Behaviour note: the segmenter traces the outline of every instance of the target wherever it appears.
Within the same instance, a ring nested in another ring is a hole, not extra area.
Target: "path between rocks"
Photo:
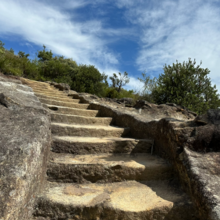
[[[25,79],[26,84],[31,87],[45,108],[47,108],[51,115],[51,129],[53,140],[47,172],[47,184],[44,191],[38,198],[33,219],[38,220],[50,219],[57,220],[160,220],[188,220],[195,219],[193,207],[188,197],[180,190],[171,166],[162,159],[156,156],[150,154],[153,141],[144,139],[137,139],[129,137],[129,128],[122,128],[111,125],[112,119],[108,118],[99,117],[99,112],[95,110],[89,109],[89,104],[81,104],[79,99],[73,99],[49,84]]]

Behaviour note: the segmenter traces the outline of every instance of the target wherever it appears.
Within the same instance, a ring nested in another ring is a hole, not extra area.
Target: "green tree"
[[[13,54],[11,50],[6,50],[4,47],[4,43],[0,41],[0,71],[5,74],[11,74],[21,76],[22,74],[22,70],[21,72],[19,57]]]
[[[39,61],[44,62],[52,59],[53,55],[52,51],[50,50],[51,51],[46,51],[46,47],[44,44],[43,47],[44,49],[42,51],[38,51],[38,55]]]
[[[111,82],[112,80],[112,85],[111,85],[119,94],[123,86],[125,86],[128,82],[129,84],[130,78],[128,77],[128,73],[126,72],[123,73],[125,74],[121,74],[119,71],[118,75],[115,73],[114,72],[112,77],[110,77]]]
[[[4,44],[1,40],[0,42],[0,71],[3,71],[4,64],[5,58],[5,51]]]
[[[140,98],[153,103],[154,101],[152,94],[152,91],[156,89],[157,85],[157,83],[158,79],[156,77],[152,78],[145,73],[142,73],[142,78],[138,78],[140,82],[144,83],[143,89],[140,93]]]
[[[20,59],[20,67],[22,72],[22,76],[24,77],[28,77],[27,76],[29,72],[29,70],[31,63],[29,59],[28,60],[29,54],[25,54],[25,52],[20,51],[19,50],[18,55]]]
[[[43,45],[43,49],[42,51],[38,51],[38,55],[39,61],[38,59],[39,71],[40,73],[38,78],[44,81],[49,80],[54,81],[60,83],[66,83],[71,84],[71,78],[75,71],[75,70],[78,66],[76,62],[71,59],[65,59],[64,56],[57,56],[53,57],[53,54],[51,50],[50,51],[46,51],[46,46]]]
[[[80,65],[74,72],[74,73],[72,76],[72,81],[71,88],[76,91],[79,92],[84,92],[94,94],[101,96],[103,92],[103,89],[105,85],[102,81],[104,80],[103,76],[94,66],[90,65]]]
[[[14,54],[14,51],[11,47],[9,51],[10,52],[13,54]]]
[[[103,71],[102,75],[104,83],[106,86],[107,87],[109,87],[108,80],[108,75],[106,75]]]
[[[163,69],[164,73],[159,76],[157,87],[153,90],[152,95],[157,104],[168,103],[175,103],[179,105],[187,107],[187,108],[200,114],[205,112],[211,108],[215,109],[220,105],[219,94],[217,94],[217,90],[215,85],[212,87],[210,79],[207,75],[210,73],[209,69],[201,68],[201,62],[200,65],[196,65],[196,61],[189,59],[188,62],[179,63],[178,61],[172,65],[165,65]]]

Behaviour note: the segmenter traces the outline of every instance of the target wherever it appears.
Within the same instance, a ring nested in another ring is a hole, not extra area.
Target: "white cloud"
[[[144,88],[144,83],[140,82],[137,78],[131,76],[130,79],[129,83],[124,87],[124,88],[128,90],[132,90],[138,93],[142,92]]]
[[[62,10],[66,8],[71,9],[77,8],[83,6],[89,2],[83,1],[62,1],[62,5],[59,9],[60,2],[57,6],[54,2],[49,5],[49,1],[30,1],[0,0],[0,35],[19,35],[25,40],[40,46],[45,45],[55,53],[69,57],[71,57],[79,63],[93,64],[97,65],[101,63],[103,64],[114,65],[118,63],[117,56],[107,48],[108,41],[98,36],[104,33],[101,21],[93,20],[86,22],[75,21],[73,14],[65,13]]]
[[[217,84],[218,89],[220,93],[219,55],[220,53],[220,46],[219,42],[220,36],[220,7],[213,3],[217,1],[210,1],[198,0],[194,1],[186,0],[184,1],[180,0],[176,1],[168,0],[160,1],[156,2],[152,0],[146,2],[140,1],[141,3],[133,4],[132,7],[126,7],[126,3],[132,4],[130,0],[119,0],[119,7],[123,6],[127,8],[126,16],[128,20],[139,27],[142,32],[140,32],[140,49],[139,54],[136,60],[137,65],[141,71],[146,70],[149,72],[153,71],[162,72],[162,68],[165,63],[171,64],[177,60],[181,62],[186,61],[190,58],[194,59],[195,57],[198,62],[203,61],[202,68],[209,68],[211,71],[210,76],[213,83]]]
[[[142,0],[135,1],[131,0],[121,0],[113,1],[116,6],[124,11],[124,17],[127,21],[126,25],[131,27],[118,29],[110,28],[105,19],[101,20],[94,19],[92,20],[80,19],[84,16],[79,14],[74,10],[91,4],[100,11],[107,13],[104,9],[104,4],[108,4],[103,0],[96,0],[92,1],[86,0],[65,0],[61,1],[55,0],[52,1],[48,0],[0,0],[0,36],[7,35],[11,36],[15,35],[19,35],[27,42],[42,46],[44,44],[55,53],[69,57],[71,57],[79,63],[92,64],[96,66],[101,72],[106,72],[109,76],[121,69],[120,57],[120,51],[116,52],[110,49],[110,44],[115,41],[125,38],[139,43],[139,50],[138,57],[134,61],[141,72],[146,70],[149,73],[162,73],[162,68],[165,63],[170,64],[177,60],[181,62],[186,61],[189,57],[196,58],[198,62],[203,61],[202,67],[211,69],[210,76],[212,80],[218,87],[220,92],[220,75],[218,72],[218,62],[220,51],[220,46],[219,42],[220,36],[220,6],[216,5],[219,1],[213,0],[206,1],[202,0],[189,1],[191,0],[165,0],[161,1],[149,0],[148,1]],[[132,77],[127,88],[140,88],[141,86],[136,78]]]

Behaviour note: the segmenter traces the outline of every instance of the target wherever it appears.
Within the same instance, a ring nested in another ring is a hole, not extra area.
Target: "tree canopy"
[[[201,62],[200,65],[196,65],[196,60],[192,61],[190,58],[187,62],[180,63],[177,61],[171,65],[165,65],[163,69],[164,73],[159,76],[158,80],[157,85],[152,92],[152,96],[156,103],[160,104],[165,103],[175,103],[179,105],[184,106],[191,110],[195,111],[200,114],[211,108],[213,109],[217,108],[220,104],[219,96],[217,93],[216,85],[212,86],[210,78],[207,77],[211,70],[207,69],[201,68]]]
[[[114,72],[112,77],[110,77],[111,82],[112,80],[112,85],[111,85],[119,94],[123,86],[125,86],[128,82],[129,84],[130,78],[129,79],[128,74],[127,72],[123,72],[125,73],[123,74],[119,72],[118,75],[115,73]]]
[[[84,92],[94,94],[101,95],[103,88],[103,87],[105,84],[103,83],[104,77],[95,66],[91,65],[79,65],[72,76],[72,81],[71,88],[79,92]]]
[[[193,62],[190,58],[188,61],[181,63],[177,61],[171,65],[165,65],[163,69],[165,71],[156,78],[152,78],[145,73],[142,74],[142,78],[137,78],[144,83],[144,89],[141,94],[132,90],[128,91],[124,87],[128,83],[130,79],[127,72],[115,74],[115,72],[108,80],[108,76],[100,73],[98,69],[92,65],[77,64],[73,59],[55,55],[43,45],[43,49],[37,52],[37,57],[34,59],[30,59],[30,55],[20,51],[16,54],[12,48],[8,50],[4,47],[4,43],[0,40],[0,71],[5,74],[20,76],[40,81],[53,81],[59,83],[66,83],[70,85],[71,89],[80,92],[92,93],[101,97],[118,98],[122,98],[127,97],[135,99],[143,99],[157,104],[174,103],[185,107],[200,114],[206,112],[208,108],[214,109],[220,106],[220,98],[215,85],[212,85],[210,78],[208,76],[211,70],[201,67],[201,63],[197,66],[195,59]],[[111,82],[109,86],[109,81]]]
[[[152,78],[145,73],[142,73],[142,78],[138,78],[139,81],[143,83],[144,83],[144,84],[143,88],[141,92],[141,98],[142,98],[147,101],[152,103],[155,102],[152,95],[152,91],[157,87],[157,83],[158,79],[156,77]]]

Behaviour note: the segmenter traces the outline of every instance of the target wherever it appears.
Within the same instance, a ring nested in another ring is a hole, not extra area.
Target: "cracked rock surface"
[[[0,218],[5,220],[30,219],[32,215],[37,194],[41,191],[45,181],[46,166],[48,151],[51,144],[50,123],[50,118],[48,113],[42,106],[30,87],[21,84],[21,81],[13,77],[7,77],[0,74],[0,158]]]

